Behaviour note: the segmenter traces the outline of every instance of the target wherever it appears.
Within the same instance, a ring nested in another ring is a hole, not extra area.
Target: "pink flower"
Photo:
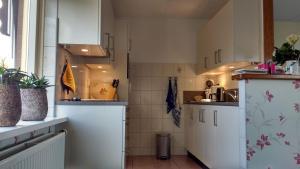
[[[271,144],[270,140],[269,142],[269,137],[263,134],[262,134],[260,139],[258,139],[256,145],[260,147],[261,149],[261,150],[266,146],[270,146]]]
[[[252,157],[253,157],[256,152],[255,151],[252,147],[248,147],[247,154],[247,160],[250,161]]]
[[[292,82],[295,88],[295,89],[299,89],[300,87],[300,80],[296,80]]]
[[[283,134],[285,133],[279,132],[275,134],[280,138],[283,138],[287,135]]]
[[[288,141],[283,142],[286,143],[284,144],[290,146],[290,142]]]
[[[300,111],[300,104],[299,103],[295,103],[294,105],[295,111],[299,113]]]
[[[271,93],[268,89],[266,92],[266,97],[269,102],[271,102],[274,97],[273,93],[272,95]]]
[[[294,158],[296,160],[296,164],[299,165],[300,165],[300,154],[298,152]]]
[[[282,113],[279,117],[280,122],[282,122],[285,118],[285,117]]]

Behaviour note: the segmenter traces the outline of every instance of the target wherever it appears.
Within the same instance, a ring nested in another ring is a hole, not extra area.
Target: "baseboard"
[[[188,151],[187,152],[187,156],[197,163],[198,165],[202,167],[202,169],[209,169],[206,165],[197,158],[191,153]]]

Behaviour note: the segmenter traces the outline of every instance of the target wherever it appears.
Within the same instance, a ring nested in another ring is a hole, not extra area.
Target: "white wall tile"
[[[141,124],[140,128],[142,133],[143,132],[151,132],[151,121],[152,123],[151,119],[140,119]]]
[[[167,77],[170,76],[175,76],[176,72],[175,74],[175,65],[173,64],[163,64],[163,76]]]
[[[163,120],[161,119],[152,119],[151,124],[152,122],[151,126],[153,127],[151,127],[153,132],[158,132],[162,131],[162,126]]]
[[[185,64],[185,72],[184,77],[196,77],[196,65],[194,64]]]
[[[184,155],[186,152],[184,144],[184,109],[182,109],[182,117],[181,126],[179,129],[173,122],[172,113],[167,114],[166,111],[167,108],[165,100],[167,94],[168,80],[168,76],[178,76],[178,99],[182,104],[183,90],[195,90],[202,87],[196,87],[196,83],[201,85],[204,83],[195,76],[194,72],[195,64],[163,64],[165,63],[153,64],[136,63],[130,66],[137,71],[133,73],[136,77],[131,78],[130,99],[129,105],[130,109],[129,132],[129,137],[135,137],[133,141],[130,142],[130,155],[150,155],[155,153],[155,134],[161,132],[169,132],[172,137],[172,154]],[[137,135],[141,138],[138,140],[136,139]],[[178,73],[178,68],[182,70]],[[204,75],[201,79],[205,79]]]
[[[146,105],[150,105],[151,103],[151,92],[149,91],[142,91],[141,94],[141,102],[139,103]]]
[[[174,75],[178,77],[184,77],[185,75],[185,64],[175,64],[174,67],[174,72],[175,74]]]
[[[150,91],[151,89],[151,78],[139,78],[136,80],[140,81],[136,84],[138,84],[138,90],[146,91]]]
[[[136,133],[141,131],[141,120],[139,119],[130,119],[128,122],[128,126],[130,134],[131,133]]]
[[[173,130],[173,121],[172,120],[174,119],[163,119],[163,124],[162,122],[163,126],[163,131],[166,132],[172,132]]]
[[[140,134],[140,146],[143,147],[147,147],[149,149],[151,147],[152,143],[154,140],[151,139],[153,138],[151,133],[142,133],[144,134]]]
[[[151,118],[156,119],[162,119],[163,117],[163,106],[161,105],[152,105],[151,108]]]
[[[141,119],[146,119],[144,118],[150,119],[151,117],[151,105],[142,105],[138,108],[140,108],[139,112],[140,110],[140,115]]]
[[[130,91],[129,100],[129,104],[134,105],[141,104],[141,92],[135,91],[131,92]]]
[[[45,2],[45,19],[44,36],[44,46],[49,46],[47,47],[53,46],[51,47],[56,47],[56,43],[57,21],[57,0],[48,0],[46,1]]]
[[[164,101],[163,96],[161,91],[152,91],[151,94],[151,104],[154,105],[161,105]]]
[[[165,82],[166,78],[162,77],[155,77],[151,78],[151,90],[154,91],[158,91],[156,90],[161,91],[166,87],[163,85],[167,85]]]
[[[43,67],[43,75],[46,76],[55,76],[56,74],[56,47],[45,47],[44,50]]]
[[[163,64],[158,63],[156,64],[152,64],[151,68],[152,72],[151,70],[151,76],[154,77],[159,77],[163,76]]]

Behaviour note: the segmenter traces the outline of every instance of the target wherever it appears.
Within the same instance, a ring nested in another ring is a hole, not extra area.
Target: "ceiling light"
[[[106,70],[102,70],[102,73],[107,73],[107,71]]]
[[[90,50],[86,49],[81,49],[81,52],[88,52]]]
[[[70,66],[73,68],[77,68],[79,66],[74,65]]]
[[[0,0],[0,8],[2,8],[3,4],[2,0]]]
[[[97,66],[98,69],[102,69],[104,67],[102,66]]]

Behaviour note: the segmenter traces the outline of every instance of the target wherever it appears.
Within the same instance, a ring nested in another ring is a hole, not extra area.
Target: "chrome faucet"
[[[238,91],[234,90],[234,94],[232,94],[232,93],[228,91],[224,91],[224,94],[226,94],[230,96],[234,101],[234,102],[238,102],[238,99],[237,92]]]

